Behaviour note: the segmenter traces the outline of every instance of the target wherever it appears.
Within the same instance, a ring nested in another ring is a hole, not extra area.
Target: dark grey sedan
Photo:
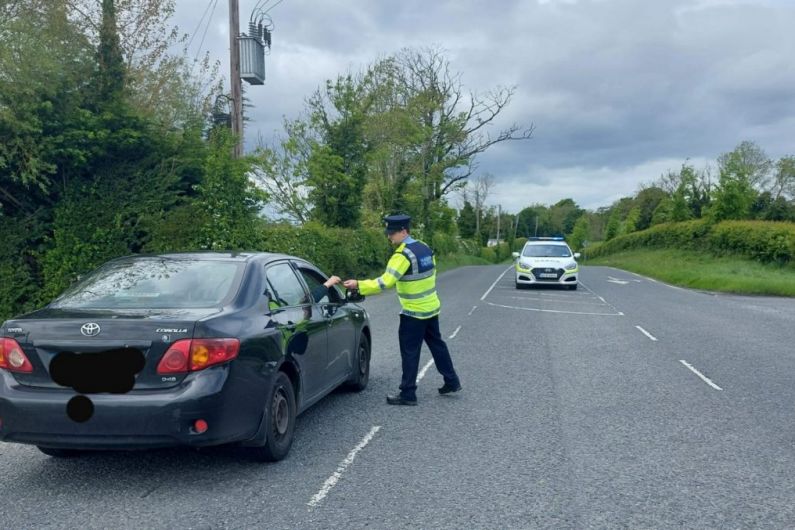
[[[244,445],[259,459],[272,461],[284,458],[291,447],[296,416],[340,385],[359,392],[368,384],[371,336],[367,312],[337,287],[323,287],[327,277],[311,263],[292,256],[262,253],[193,253],[121,258],[107,263],[43,309],[4,322],[0,331],[0,441],[33,444],[50,456],[72,456],[84,450],[149,448],[181,445],[206,446],[234,443]]]

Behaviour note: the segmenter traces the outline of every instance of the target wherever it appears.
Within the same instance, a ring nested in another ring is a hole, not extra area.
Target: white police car
[[[560,285],[572,290],[577,289],[579,268],[576,259],[580,257],[580,253],[572,253],[570,248],[562,237],[534,237],[528,239],[521,252],[514,252],[513,256],[515,260],[515,280],[516,288],[520,289],[526,285]]]

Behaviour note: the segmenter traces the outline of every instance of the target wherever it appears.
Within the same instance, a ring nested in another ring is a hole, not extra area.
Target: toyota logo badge
[[[84,324],[81,328],[81,333],[85,336],[95,336],[99,334],[101,330],[100,326],[96,323],[91,322]]]

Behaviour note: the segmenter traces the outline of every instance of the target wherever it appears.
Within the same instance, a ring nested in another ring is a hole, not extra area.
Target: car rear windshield
[[[156,257],[114,261],[107,264],[57,298],[49,307],[61,308],[110,309],[122,308],[143,309],[213,307],[223,305],[235,293],[241,277],[244,263],[229,261]]]
[[[527,257],[571,257],[572,255],[570,250],[567,245],[549,244],[539,244],[535,245],[526,245],[523,250],[522,256]]]

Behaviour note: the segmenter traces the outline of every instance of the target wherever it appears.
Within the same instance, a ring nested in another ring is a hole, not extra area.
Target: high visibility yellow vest
[[[359,281],[359,292],[365,296],[379,293],[396,286],[399,299],[402,309],[401,313],[416,318],[425,319],[433,317],[439,314],[441,306],[436,290],[436,261],[432,250],[426,245],[420,241],[412,239],[398,246],[388,263],[385,272],[376,279]]]

